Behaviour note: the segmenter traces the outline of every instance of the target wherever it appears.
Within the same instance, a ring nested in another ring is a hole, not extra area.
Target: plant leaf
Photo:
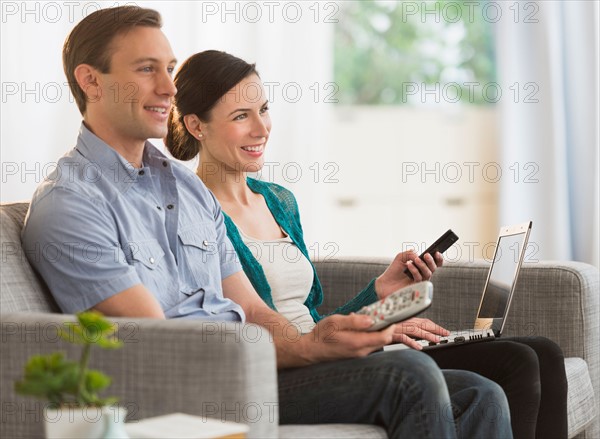
[[[86,377],[86,387],[88,391],[92,392],[96,392],[101,390],[109,386],[112,382],[111,378],[101,372],[97,370],[88,370]]]
[[[117,398],[99,398],[97,392],[103,390],[111,384],[111,378],[99,371],[87,369],[87,362],[91,345],[97,345],[102,348],[113,349],[121,347],[123,343],[116,337],[117,325],[105,319],[101,313],[94,311],[88,311],[77,314],[77,322],[65,322],[63,327],[59,331],[60,337],[71,343],[85,345],[79,362],[71,361],[65,358],[63,352],[57,352],[47,355],[35,355],[31,357],[25,366],[24,379],[15,382],[15,392],[48,400],[52,405],[97,406],[116,403]]]

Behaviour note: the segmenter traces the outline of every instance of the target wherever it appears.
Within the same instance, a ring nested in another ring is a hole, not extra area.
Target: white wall
[[[331,134],[334,139],[329,152],[330,163],[336,164],[330,169],[331,183],[326,185],[331,220],[321,239],[330,243],[329,248],[337,250],[339,255],[392,256],[399,251],[411,247],[423,250],[450,227],[461,239],[447,256],[452,260],[469,260],[492,256],[486,245],[495,243],[499,226],[497,220],[498,177],[498,148],[497,113],[494,107],[453,106],[444,108],[432,107],[414,108],[396,107],[341,107],[334,114]]]
[[[267,156],[268,161],[279,164],[274,180],[286,183],[280,171],[287,163],[289,171],[299,167],[307,174],[311,160],[318,160],[324,146],[322,133],[331,104],[322,104],[324,92],[315,103],[315,83],[320,90],[332,80],[331,45],[334,24],[325,19],[335,12],[331,5],[290,2],[251,3],[243,2],[142,1],[135,4],[158,10],[163,17],[165,32],[180,63],[194,53],[208,49],[224,50],[251,62],[255,62],[265,84],[269,84],[272,117],[274,125]],[[98,2],[16,2],[2,2],[1,72],[2,76],[1,155],[2,169],[0,200],[4,202],[29,199],[38,184],[51,170],[58,157],[74,146],[81,118],[66,85],[61,62],[62,43],[75,24],[98,8]],[[290,184],[300,200],[310,199],[318,206],[320,197],[311,193],[312,188],[299,182]],[[318,228],[319,210],[306,210],[304,220],[308,231]],[[116,2],[103,2],[102,7],[112,6]],[[193,169],[196,164],[192,162],[187,164]],[[162,147],[162,141],[152,141]]]
[[[333,23],[325,18],[336,18],[334,2],[275,2],[271,7],[255,2],[225,2],[157,1],[136,3],[156,9],[163,15],[165,31],[179,60],[204,49],[221,49],[256,63],[264,82],[278,83],[271,97],[271,114],[274,126],[266,158],[272,172],[267,177],[292,189],[297,194],[309,246],[316,242],[321,254],[327,254],[326,243],[335,242],[339,254],[391,255],[409,242],[427,243],[447,228],[464,228],[463,239],[478,239],[481,245],[492,239],[498,226],[498,188],[494,185],[417,185],[412,177],[404,185],[394,167],[409,162],[433,164],[468,161],[493,162],[498,156],[499,134],[496,127],[497,114],[489,109],[477,113],[454,105],[451,111],[429,107],[385,109],[355,109],[349,112],[325,101],[327,86],[333,79],[332,60]],[[29,199],[38,183],[49,173],[58,157],[74,145],[81,118],[67,88],[61,64],[61,52],[64,39],[75,24],[98,7],[98,2],[38,2],[2,1],[1,8],[0,68],[2,92],[0,128],[0,202]],[[380,226],[375,236],[368,231],[374,220],[386,216],[400,222],[393,238],[386,240]],[[296,102],[292,95],[283,93],[284,87],[298,84],[303,97]],[[598,236],[598,202],[589,215],[594,218],[589,236]],[[506,51],[503,66],[521,65],[519,59]],[[585,208],[575,194],[573,205],[579,215],[586,215]],[[549,248],[543,258],[565,259],[564,255]],[[581,48],[597,60],[592,44]],[[569,232],[559,228],[548,236],[566,236]],[[514,79],[522,83],[533,80],[527,73]],[[591,157],[598,157],[597,134],[596,145],[590,145]],[[325,181],[335,169],[338,182]],[[503,161],[504,176],[512,172]],[[535,205],[536,199],[522,201],[527,205]],[[596,163],[594,176],[597,187],[598,167]],[[545,101],[531,109],[545,108]],[[522,138],[521,133],[515,130],[511,135]],[[259,9],[250,9],[248,4],[259,5]],[[415,219],[422,212],[426,212],[422,220]],[[320,94],[315,101],[315,84]],[[111,6],[116,2],[104,2],[102,6]],[[502,20],[513,17],[507,11]],[[506,208],[503,217],[514,211]],[[502,87],[507,94],[510,83]],[[539,30],[541,23],[529,28]],[[262,18],[254,20],[258,11]]]

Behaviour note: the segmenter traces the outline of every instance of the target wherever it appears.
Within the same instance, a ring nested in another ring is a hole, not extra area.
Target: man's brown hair
[[[65,41],[63,48],[63,66],[69,85],[82,116],[86,110],[86,95],[77,82],[74,73],[76,67],[81,64],[88,64],[103,73],[108,73],[113,50],[110,46],[114,38],[128,31],[136,26],[141,26],[162,28],[162,20],[160,14],[154,10],[130,5],[99,10],[89,15],[76,25]]]

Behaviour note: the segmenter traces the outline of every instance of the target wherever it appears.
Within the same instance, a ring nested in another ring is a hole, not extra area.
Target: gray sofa
[[[254,325],[203,323],[195,321],[159,321],[148,319],[114,319],[119,325],[120,335],[125,343],[123,350],[92,352],[91,365],[114,377],[108,393],[119,396],[121,404],[129,409],[129,421],[174,412],[184,412],[196,415],[247,423],[250,427],[249,437],[316,438],[386,438],[385,432],[379,427],[359,425],[278,426],[278,416],[275,353],[266,330]],[[526,264],[522,270],[511,312],[507,335],[544,335],[556,341],[564,349],[569,386],[569,437],[600,438],[596,404],[600,392],[599,323],[599,290],[598,269],[585,264],[571,262]],[[0,437],[21,438],[42,436],[42,403],[14,394],[13,382],[21,376],[25,360],[33,354],[62,350],[74,356],[76,348],[56,339],[56,328],[69,316],[61,315],[45,286],[34,273],[21,250],[19,235],[27,208],[26,202],[0,206],[2,255],[0,308],[1,334],[0,386],[2,405]],[[425,315],[453,330],[471,325],[489,265],[482,262],[449,264],[438,271],[433,278],[435,287],[434,304]],[[332,310],[386,268],[387,259],[356,259],[315,262],[327,296],[322,311]]]

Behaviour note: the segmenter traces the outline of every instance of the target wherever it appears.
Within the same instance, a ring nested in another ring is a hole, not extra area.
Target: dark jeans
[[[512,438],[508,404],[503,391],[497,384],[472,372],[455,370],[441,371],[432,359],[423,353],[412,350],[377,352],[364,358],[338,361],[278,371],[280,424],[353,423],[372,424],[382,426],[390,439],[407,438]]]
[[[563,353],[556,343],[543,337],[519,337],[515,338],[502,338],[494,341],[470,344],[426,351],[436,362],[440,368],[464,369],[475,372],[496,382],[503,388],[509,402],[513,434],[516,439],[527,438],[549,439],[554,438],[567,438],[567,384]]]

